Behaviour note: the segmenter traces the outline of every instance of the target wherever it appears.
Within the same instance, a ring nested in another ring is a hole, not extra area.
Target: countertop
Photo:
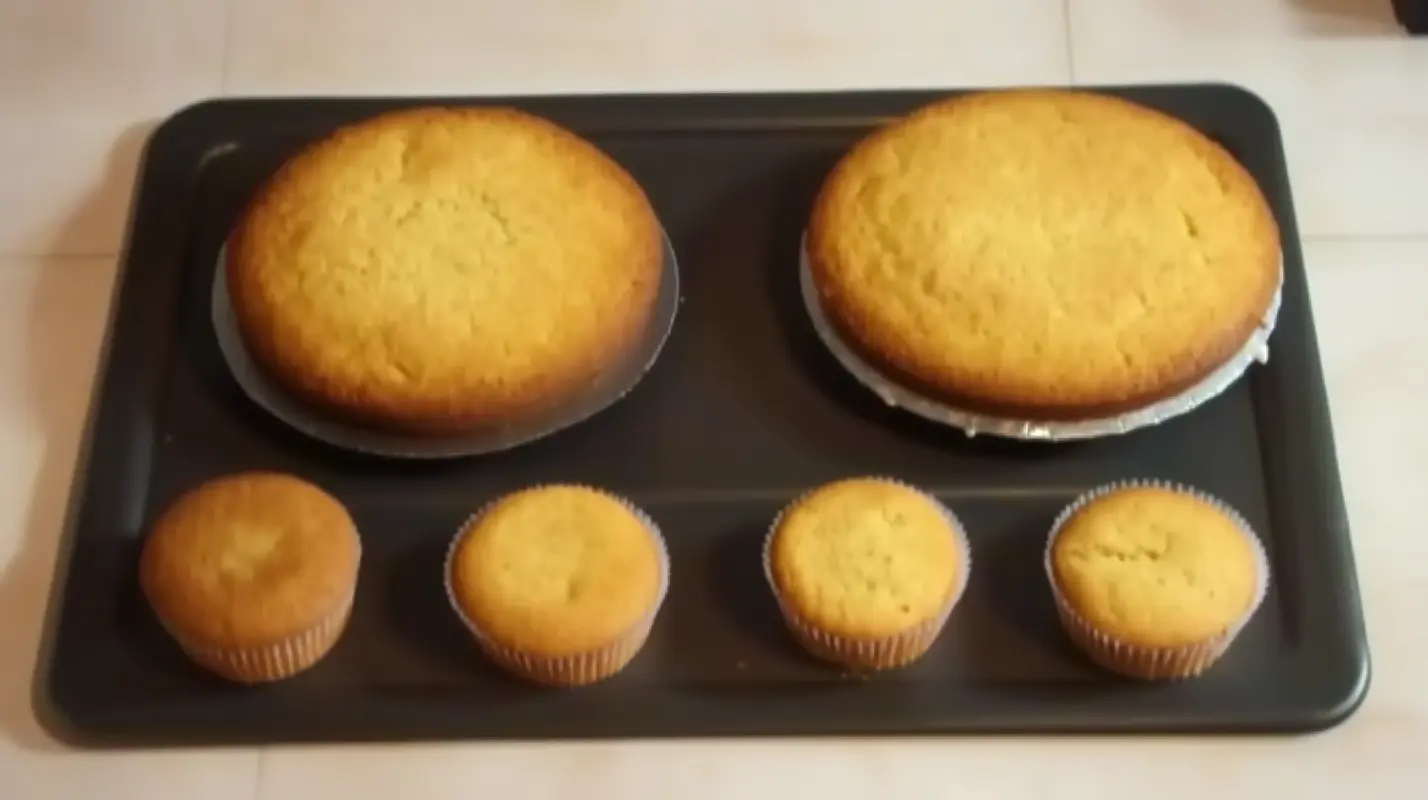
[[[0,797],[218,800],[421,797],[620,798],[861,797],[1251,797],[1268,791],[1288,797],[1421,796],[1428,785],[1428,629],[1420,611],[1428,588],[1428,545],[1422,504],[1428,473],[1428,372],[1421,367],[1428,331],[1428,39],[1412,40],[1395,28],[1385,0],[526,0],[0,0],[0,408]],[[42,734],[29,708],[29,685],[62,514],[99,349],[138,151],[156,121],[193,101],[211,96],[267,94],[462,94],[625,90],[798,89],[1233,80],[1263,95],[1279,113],[1289,153],[1376,667],[1370,696],[1357,716],[1328,734],[1290,739],[953,739],[324,747],[101,753],[69,752]]]

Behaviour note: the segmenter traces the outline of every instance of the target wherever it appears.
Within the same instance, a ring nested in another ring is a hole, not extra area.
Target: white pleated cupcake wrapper
[[[925,654],[941,633],[951,613],[965,592],[972,569],[972,554],[964,526],[952,510],[928,493],[899,480],[883,477],[866,478],[880,481],[915,491],[934,505],[947,518],[960,558],[957,581],[944,606],[936,616],[895,636],[871,639],[864,639],[839,636],[822,629],[802,617],[783,596],[774,577],[771,562],[772,543],[785,514],[821,487],[806,492],[784,507],[772,522],[764,538],[762,558],[765,577],[788,627],[796,640],[812,654],[824,660],[854,669],[872,671],[890,669],[908,665]]]
[[[453,561],[458,547],[473,524],[503,498],[497,498],[466,519],[448,546],[443,569],[445,590],[452,609],[474,638],[481,649],[492,661],[519,677],[538,683],[554,686],[579,686],[594,683],[613,676],[627,666],[643,647],[667,595],[670,577],[670,561],[666,544],[658,526],[649,515],[628,500],[596,487],[580,486],[598,492],[621,503],[643,523],[657,549],[659,560],[659,583],[656,598],[648,613],[610,645],[586,652],[558,657],[539,656],[523,652],[495,641],[463,610],[455,595],[451,582]]]
[[[900,408],[930,421],[960,429],[970,436],[984,434],[1020,440],[1069,441],[1116,435],[1157,424],[1189,412],[1224,392],[1255,362],[1266,363],[1269,357],[1269,339],[1276,324],[1282,299],[1284,271],[1281,263],[1279,284],[1263,317],[1239,350],[1212,372],[1194,385],[1174,396],[1128,412],[1109,417],[1083,420],[1055,421],[1009,418],[958,408],[903,385],[867,361],[844,340],[824,311],[813,281],[806,250],[800,247],[800,283],[803,302],[818,337],[846,371],[889,406]]]
[[[1153,480],[1127,480],[1101,486],[1081,495],[1063,510],[1053,524],[1044,553],[1044,566],[1060,619],[1069,637],[1098,665],[1128,677],[1146,680],[1174,680],[1194,677],[1203,673],[1225,653],[1262,604],[1269,588],[1270,568],[1263,544],[1253,529],[1238,511],[1217,498],[1193,488],[1172,482]],[[1129,644],[1099,630],[1075,611],[1063,594],[1057,580],[1053,563],[1053,549],[1058,537],[1072,516],[1093,501],[1117,491],[1136,488],[1159,488],[1187,494],[1209,503],[1231,518],[1249,541],[1256,563],[1258,581],[1252,602],[1245,611],[1219,634],[1202,642],[1175,648],[1150,648]]]
[[[323,659],[340,638],[349,618],[355,597],[355,591],[346,596],[339,606],[320,622],[300,634],[266,646],[241,648],[212,646],[182,635],[160,619],[165,629],[187,656],[197,664],[219,676],[238,683],[257,684],[287,679],[309,669]]]

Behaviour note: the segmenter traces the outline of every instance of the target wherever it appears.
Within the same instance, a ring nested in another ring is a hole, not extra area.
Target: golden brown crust
[[[140,558],[140,584],[155,613],[174,634],[199,647],[236,649],[268,647],[313,630],[349,601],[355,588],[361,547],[353,520],[339,502],[320,489],[296,477],[271,473],[242,473],[213,480],[183,494],[164,510],[150,530]]]
[[[1265,315],[1280,281],[1279,231],[1267,202],[1249,173],[1219,145],[1177,119],[1113,97],[1070,91],[1018,90],[967,95],[933,104],[868,136],[845,156],[827,178],[814,206],[806,241],[812,275],[829,318],[854,348],[894,378],[967,409],[1035,419],[1082,419],[1127,412],[1182,392],[1212,372],[1242,347]]]
[[[643,520],[623,502],[603,492],[588,487],[555,485],[521,490],[499,499],[468,525],[453,555],[449,579],[453,598],[467,618],[500,647],[539,657],[563,657],[620,645],[653,609],[660,593],[661,555],[653,534]]]
[[[506,108],[422,108],[385,114],[335,132],[286,163],[261,190],[228,241],[227,280],[239,329],[256,362],[286,389],[320,407],[362,423],[401,431],[447,433],[500,424],[546,410],[584,392],[593,381],[628,357],[646,331],[656,302],[664,261],[663,231],[642,189],[626,171],[592,144],[545,120]]]

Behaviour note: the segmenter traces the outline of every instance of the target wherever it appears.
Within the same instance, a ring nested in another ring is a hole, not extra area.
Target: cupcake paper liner
[[[1276,324],[1282,298],[1284,271],[1281,263],[1279,284],[1262,319],[1238,351],[1208,375],[1184,391],[1140,408],[1105,418],[1059,421],[1010,418],[959,408],[910,388],[891,378],[860,355],[842,337],[823,310],[812,276],[806,250],[800,246],[800,285],[803,302],[818,337],[844,369],[885,403],[933,422],[961,429],[970,437],[981,434],[1020,440],[1047,441],[1069,441],[1117,435],[1160,423],[1189,412],[1224,392],[1255,362],[1266,363],[1269,357],[1268,341]]]
[[[1267,555],[1257,534],[1238,511],[1212,495],[1178,483],[1155,480],[1127,480],[1104,485],[1081,495],[1060,513],[1053,524],[1044,553],[1044,566],[1060,619],[1070,639],[1095,663],[1103,668],[1127,677],[1145,680],[1178,680],[1196,677],[1204,672],[1224,655],[1245,626],[1261,606],[1269,588],[1270,573]],[[1245,611],[1218,635],[1204,641],[1180,647],[1162,648],[1143,647],[1123,641],[1098,629],[1075,611],[1063,593],[1056,577],[1053,561],[1053,549],[1058,537],[1072,516],[1093,501],[1117,491],[1133,488],[1159,488],[1187,494],[1211,504],[1231,518],[1250,543],[1256,562],[1258,582],[1252,602]]]
[[[164,623],[165,628],[184,653],[196,664],[225,679],[242,684],[257,684],[277,681],[292,677],[314,666],[326,656],[341,637],[349,618],[355,596],[355,588],[333,612],[308,630],[278,642],[258,647],[232,647],[216,646],[182,635]]]
[[[492,500],[464,521],[449,544],[444,563],[444,586],[450,606],[482,650],[491,660],[517,677],[548,686],[573,687],[595,683],[611,677],[623,670],[643,648],[668,592],[670,565],[667,547],[658,526],[649,515],[630,501],[600,488],[575,484],[580,488],[589,489],[618,501],[642,522],[656,546],[659,562],[659,583],[655,600],[646,614],[615,641],[604,647],[580,653],[554,657],[532,654],[495,642],[461,607],[451,584],[453,561],[457,550],[472,525],[503,497]],[[538,484],[527,489],[549,488]]]
[[[670,336],[680,303],[680,279],[676,255],[668,235],[664,234],[665,259],[659,290],[649,325],[632,352],[593,382],[589,389],[552,409],[508,424],[452,435],[427,436],[384,431],[345,421],[311,406],[270,379],[254,361],[240,334],[225,279],[225,250],[219,253],[210,299],[212,319],[219,350],[237,385],[250,400],[285,424],[311,438],[347,450],[389,458],[418,459],[458,458],[504,451],[527,444],[580,423],[619,402],[633,390],[653,368]]]
[[[797,642],[813,655],[825,661],[861,671],[880,671],[909,665],[923,656],[941,634],[951,613],[965,592],[972,568],[971,548],[961,521],[950,508],[928,493],[897,479],[874,476],[866,479],[881,481],[914,491],[935,505],[949,523],[961,561],[957,582],[944,606],[935,617],[894,636],[868,639],[839,636],[821,628],[807,620],[784,597],[774,577],[771,561],[772,544],[784,516],[821,486],[805,492],[783,508],[771,523],[764,538],[762,558],[765,577],[788,628]]]

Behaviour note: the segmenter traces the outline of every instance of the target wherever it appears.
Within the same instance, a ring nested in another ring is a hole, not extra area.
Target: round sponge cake
[[[1090,419],[1134,410],[1189,389],[1241,349],[1267,312],[1280,283],[1279,233],[1270,208],[1250,174],[1222,147],[1180,120],[1114,97],[1072,91],[1022,90],[965,95],[933,104],[880,129],[856,145],[831,172],[817,198],[806,237],[807,258],[823,309],[850,345],[891,377],[958,407],[1019,418],[1054,420]]]
[[[620,363],[641,340],[653,312],[663,268],[663,233],[648,199],[632,177],[598,148],[552,123],[516,110],[501,108],[422,108],[388,113],[342,129],[302,151],[278,171],[256,197],[229,239],[226,277],[238,327],[255,361],[281,385],[312,404],[352,420],[392,430],[434,434],[476,429],[546,410],[583,393],[605,370]]]

